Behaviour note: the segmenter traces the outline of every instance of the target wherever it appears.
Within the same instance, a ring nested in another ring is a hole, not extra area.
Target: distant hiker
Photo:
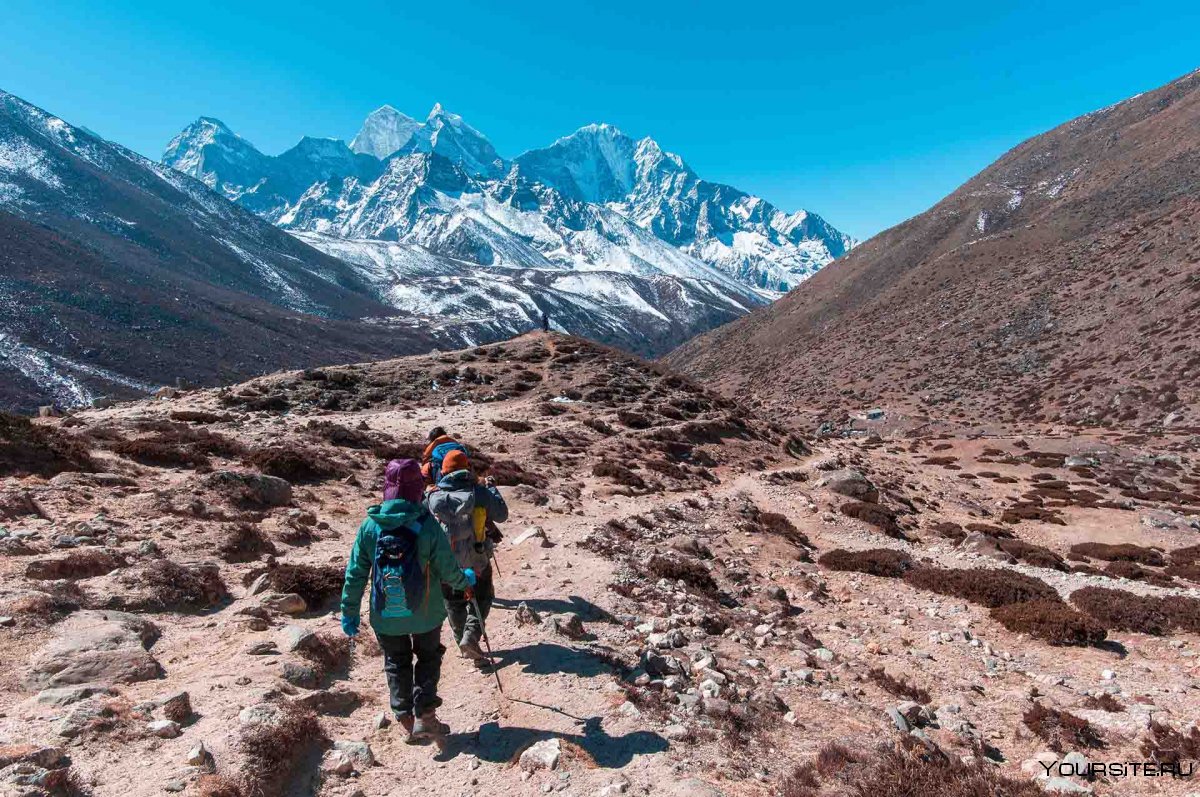
[[[453,437],[447,434],[445,428],[438,425],[430,431],[427,437],[427,445],[422,455],[421,470],[427,487],[433,487],[442,475],[442,462],[447,453],[457,450],[469,456],[469,450]]]
[[[413,742],[447,734],[450,729],[435,716],[442,702],[437,693],[444,648],[439,639],[447,610],[437,584],[468,595],[477,580],[472,569],[459,569],[445,533],[422,503],[423,481],[418,463],[412,459],[390,461],[385,472],[385,502],[370,507],[359,529],[347,565],[340,605],[343,631],[352,638],[359,632],[361,600],[369,577],[371,584],[369,619],[382,651],[393,714]]]
[[[549,332],[550,328],[550,320],[548,315],[544,310],[542,313],[542,328],[543,332]]]
[[[446,454],[442,462],[442,475],[433,491],[427,493],[426,504],[433,515],[443,526],[459,566],[471,569],[478,574],[474,594],[481,617],[477,616],[469,595],[453,585],[443,585],[443,596],[446,602],[448,618],[462,655],[482,667],[486,659],[480,647],[483,630],[494,596],[493,570],[490,565],[493,543],[488,534],[488,524],[503,523],[508,519],[508,507],[491,478],[486,485],[479,484],[464,451],[453,450]]]

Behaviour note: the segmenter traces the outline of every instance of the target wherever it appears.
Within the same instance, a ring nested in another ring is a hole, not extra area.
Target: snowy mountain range
[[[200,118],[169,143],[162,162],[200,180],[273,223],[328,251],[334,241],[359,240],[363,249],[396,251],[378,242],[399,242],[482,267],[616,272],[647,277],[666,275],[711,282],[749,306],[778,297],[856,243],[813,213],[785,213],[759,197],[699,178],[679,156],[665,151],[651,138],[633,139],[610,125],[589,125],[543,149],[532,150],[509,161],[501,157],[484,135],[438,104],[422,123],[386,105],[370,114],[350,145],[334,139],[306,139],[280,156],[266,156],[215,119]]]
[[[528,331],[548,311],[556,327],[647,355],[658,355],[696,334],[739,317],[766,300],[738,282],[695,260],[605,207],[569,200],[541,186],[536,193],[554,197],[567,224],[552,227],[539,212],[535,193],[505,192],[500,181],[486,177],[488,152],[471,129],[444,112],[403,141],[399,123],[359,145],[409,147],[384,161],[331,140],[307,138],[282,156],[266,157],[213,119],[199,119],[171,148],[173,163],[206,176],[205,182],[151,161],[0,90],[0,408],[28,410],[42,404],[78,405],[104,395],[130,395],[181,379],[189,383],[224,384],[268,371],[456,348]],[[356,219],[318,200],[334,185],[358,206]],[[333,236],[339,226],[382,231],[373,238]],[[400,240],[400,231],[416,231],[429,245]],[[570,268],[572,256],[587,266]]]

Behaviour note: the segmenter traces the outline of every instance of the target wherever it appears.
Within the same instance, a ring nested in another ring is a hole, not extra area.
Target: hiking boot
[[[463,657],[478,662],[486,662],[486,657],[477,640],[467,639],[460,644],[460,651]]]
[[[439,720],[435,712],[431,710],[419,716],[414,723],[411,739],[419,741],[445,736],[450,732],[449,726]]]
[[[403,729],[407,737],[411,737],[414,729],[414,725],[415,721],[412,713],[406,712],[404,713],[396,714],[396,721]]]

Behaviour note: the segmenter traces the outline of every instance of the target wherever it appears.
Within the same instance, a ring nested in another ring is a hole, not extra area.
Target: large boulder
[[[158,678],[162,675],[162,668],[148,651],[160,635],[158,628],[144,617],[115,611],[81,611],[70,616],[57,627],[58,635],[35,656],[26,675],[25,685],[33,690],[81,684],[111,684],[130,683]]]
[[[876,486],[860,472],[852,469],[840,469],[828,473],[817,482],[816,486],[825,487],[836,493],[868,503],[877,503],[879,496]]]
[[[292,501],[292,485],[284,479],[263,474],[224,470],[219,470],[205,476],[202,482],[203,486],[223,496],[235,504],[239,505],[263,507],[275,507],[289,505]]]

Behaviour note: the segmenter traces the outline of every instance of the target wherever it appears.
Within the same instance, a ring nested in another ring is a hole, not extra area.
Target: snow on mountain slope
[[[743,295],[716,282],[687,275],[641,274],[630,271],[598,270],[578,271],[497,263],[485,265],[435,254],[419,243],[348,238],[298,231],[297,238],[357,268],[360,278],[377,285],[382,300],[407,315],[418,317],[435,338],[458,335],[463,345],[509,337],[538,325],[543,311],[549,314],[556,329],[585,331],[588,337],[643,354],[663,352],[705,330],[742,316],[763,302],[755,294]]]
[[[0,91],[0,348],[0,407],[27,410],[48,402],[79,403],[104,393],[128,394],[177,379],[212,383],[284,367],[427,350],[434,342],[424,331],[384,330],[359,319],[397,316],[351,266],[310,247],[194,179],[99,138],[9,94]],[[237,139],[212,124],[204,135]]]
[[[421,124],[387,105],[370,114],[349,148],[361,158],[385,158],[374,171],[364,161],[327,163],[324,171],[288,170],[280,158],[266,158],[263,174],[256,183],[238,172],[228,180],[208,176],[207,165],[235,160],[227,154],[201,157],[193,151],[243,144],[213,135],[200,122],[193,146],[173,142],[163,162],[215,184],[248,185],[237,201],[284,228],[354,238],[400,240],[420,244],[441,255],[482,265],[611,270],[712,279],[727,286],[734,281],[766,298],[775,298],[855,244],[818,216],[802,211],[788,215],[764,200],[726,186],[701,180],[680,158],[648,138],[635,141],[610,124],[589,125],[543,149],[533,150],[507,164],[482,134],[438,104]]]

